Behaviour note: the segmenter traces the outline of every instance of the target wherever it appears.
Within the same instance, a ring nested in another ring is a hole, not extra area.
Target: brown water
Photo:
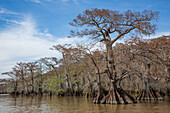
[[[94,104],[92,103],[92,99],[89,99],[81,97],[58,97],[54,96],[51,98],[48,96],[44,96],[41,98],[37,96],[31,97],[22,97],[20,96],[16,98],[14,98],[8,95],[0,95],[0,113],[170,113],[170,101],[158,101],[144,102],[135,104],[121,105],[99,104]]]

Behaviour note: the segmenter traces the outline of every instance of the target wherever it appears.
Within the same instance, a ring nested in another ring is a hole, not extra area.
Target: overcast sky
[[[36,60],[43,57],[53,56],[60,57],[60,54],[58,52],[50,50],[49,48],[57,44],[85,42],[87,39],[71,38],[67,38],[69,32],[72,28],[68,23],[72,21],[76,16],[84,11],[84,10],[94,8],[102,8],[114,10],[118,10],[122,12],[128,10],[135,10],[139,11],[144,10],[152,10],[160,12],[159,19],[157,23],[157,29],[156,33],[154,37],[165,35],[170,35],[170,0],[0,0],[0,73],[7,72],[5,71],[10,71],[13,66],[18,62],[23,61],[31,61]],[[0,75],[0,78],[3,78],[5,76]]]

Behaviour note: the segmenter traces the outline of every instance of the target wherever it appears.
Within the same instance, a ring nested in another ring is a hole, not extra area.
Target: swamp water
[[[122,105],[124,104],[119,105],[101,104],[94,104],[92,103],[92,99],[88,98],[89,99],[82,97],[58,97],[54,96],[50,98],[49,96],[45,96],[41,97],[41,98],[37,96],[29,97],[25,97],[20,96],[16,98],[14,98],[9,95],[0,95],[0,113],[170,113],[170,101],[151,101],[139,102],[136,104],[132,104]]]

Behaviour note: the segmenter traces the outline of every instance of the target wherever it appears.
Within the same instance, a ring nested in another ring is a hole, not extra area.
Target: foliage
[[[54,93],[61,92],[65,91],[63,89],[59,88],[61,82],[62,83],[64,82],[60,79],[56,77],[52,77],[49,84],[48,85],[48,89]]]

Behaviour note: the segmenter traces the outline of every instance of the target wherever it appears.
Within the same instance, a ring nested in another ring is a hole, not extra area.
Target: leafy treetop
[[[159,12],[150,10],[138,11],[133,11],[129,10],[125,12],[122,13],[118,11],[114,11],[107,9],[98,9],[97,8],[90,10],[86,10],[81,14],[78,15],[76,19],[75,19],[69,24],[72,25],[74,27],[82,27],[82,29],[80,30],[72,30],[71,32],[71,36],[81,36],[81,37],[89,35],[90,36],[94,39],[98,38],[102,36],[102,40],[101,41],[109,42],[112,44],[117,40],[123,36],[129,33],[133,30],[141,34],[148,35],[155,33],[156,27],[156,25],[151,21],[154,21],[158,19],[158,16]],[[114,36],[117,36],[113,39],[111,38],[110,34],[114,34]]]

